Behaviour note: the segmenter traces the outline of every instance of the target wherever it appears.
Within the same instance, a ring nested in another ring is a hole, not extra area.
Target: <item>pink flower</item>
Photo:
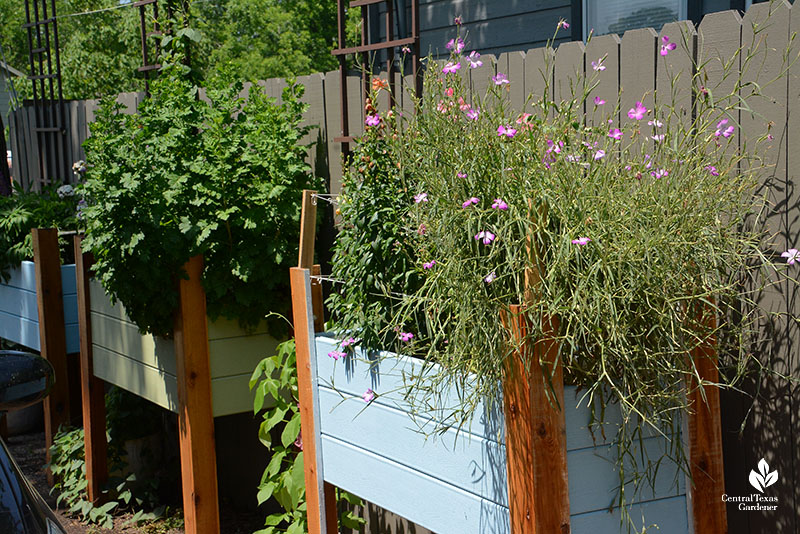
[[[468,58],[470,65],[470,67],[474,69],[483,65],[483,61],[479,59],[481,54],[476,51],[472,51],[469,55]]]
[[[377,113],[373,115],[367,115],[366,119],[365,120],[365,124],[368,126],[377,126],[380,124],[381,120],[380,116]]]
[[[454,73],[459,70],[461,66],[460,62],[448,62],[443,68],[443,72],[446,73]]]
[[[493,203],[491,207],[494,209],[497,209],[503,211],[508,210],[508,204],[500,198],[496,198]]]
[[[436,260],[431,260],[431,261],[424,263],[423,264],[423,268],[427,270],[433,268],[433,266],[437,263]]]
[[[664,43],[661,47],[660,55],[667,56],[670,51],[675,50],[677,46],[676,43],[671,43],[669,37],[665,35],[662,38],[662,42]]]
[[[657,142],[662,142],[665,137],[665,135],[663,134],[659,134],[652,136],[651,139]]]
[[[656,119],[652,119],[654,120],[649,120],[647,124],[651,126],[656,126],[654,127],[659,128],[663,126],[663,123],[660,121]]]
[[[637,120],[641,120],[648,111],[648,110],[641,102],[637,101],[635,107],[630,109],[628,112],[628,117]]]
[[[793,265],[800,260],[800,250],[793,248],[781,253],[781,257],[787,258],[786,263],[789,265]]]
[[[659,179],[665,177],[669,175],[669,171],[668,171],[664,169],[658,169],[650,173],[654,178]]]
[[[571,28],[570,27],[570,25],[566,20],[562,19],[558,22],[557,26],[557,30],[562,28],[567,29]]]
[[[623,136],[623,135],[622,131],[618,128],[614,128],[614,129],[609,130],[608,136],[616,140],[621,140]]]
[[[404,342],[409,342],[413,339],[414,335],[413,333],[407,332],[400,332],[399,335],[400,340]]]
[[[328,356],[336,360],[346,356],[346,353],[345,353],[341,351],[334,350],[330,352],[329,351]]]
[[[454,95],[454,91],[452,87],[448,87],[447,89],[446,87],[445,93],[448,97],[452,97]]]
[[[401,52],[408,54],[412,53],[411,52],[411,48],[408,46],[406,45],[401,48]]]
[[[604,58],[600,58],[600,59],[596,61],[592,61],[591,63],[593,70],[598,71],[603,71],[607,68],[606,67],[603,63]]]
[[[498,85],[509,84],[510,82],[504,73],[497,73],[497,75],[492,77],[493,82],[494,81],[495,85]]]
[[[464,40],[459,37],[458,38],[452,39],[445,45],[448,50],[454,50],[458,55],[462,52],[465,46]]]
[[[477,205],[480,201],[480,199],[476,197],[472,197],[463,202],[462,204],[462,208],[467,208],[471,205]]]
[[[417,233],[420,235],[425,235],[427,228],[425,224],[420,224],[420,225],[418,228]]]
[[[498,136],[502,136],[504,135],[509,138],[513,138],[517,133],[517,129],[510,126],[506,126],[500,125],[497,130]]]
[[[462,178],[462,179],[467,177],[467,173],[459,172],[458,171],[456,175],[458,178]]]
[[[590,238],[586,237],[580,237],[576,239],[571,240],[572,244],[583,246],[587,244],[592,241]]]
[[[604,150],[600,149],[601,150],[597,150],[594,155],[594,160],[599,160],[603,158],[606,154]]]
[[[459,26],[463,24],[463,21],[461,16],[459,15],[454,18],[454,24]]]
[[[298,434],[298,435],[294,443],[294,446],[301,451],[303,450],[302,429]]]
[[[709,165],[704,168],[708,171],[710,175],[715,176],[719,176],[719,173],[716,167],[712,165]]]
[[[497,277],[495,272],[493,271],[492,271],[484,277],[483,281],[488,284],[493,282],[496,278]]]
[[[414,196],[415,203],[427,202],[428,200],[428,194],[423,192],[418,194]]]
[[[489,245],[495,240],[496,236],[491,231],[485,230],[480,232],[474,236],[475,240],[482,240],[484,245]]]
[[[375,399],[375,395],[374,391],[370,388],[368,388],[362,396],[364,402],[369,404],[370,403]]]
[[[728,138],[732,136],[735,132],[735,128],[733,125],[729,126],[723,130],[723,126],[728,123],[728,119],[723,119],[718,122],[716,126],[716,130],[714,134],[715,137],[724,136],[722,137]]]
[[[605,104],[607,102],[600,97],[598,96],[594,98],[594,103],[596,106],[600,106]]]
[[[357,343],[356,339],[352,337],[349,337],[349,338],[341,343],[341,348],[346,348]]]
[[[480,113],[480,110],[471,108],[466,111],[466,115],[468,119],[473,120],[477,120]]]

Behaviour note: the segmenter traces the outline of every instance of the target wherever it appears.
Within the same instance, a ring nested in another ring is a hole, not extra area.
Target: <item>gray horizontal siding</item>
[[[462,32],[466,37],[469,50],[477,50],[484,54],[498,54],[509,51],[530,49],[542,46],[551,38],[560,19],[570,20],[572,2],[568,0],[420,0],[420,14],[421,50],[424,56],[430,53],[436,56],[446,55],[445,43],[456,35],[456,28],[453,21],[456,16],[461,16],[463,21]],[[375,39],[385,40],[384,3],[370,9],[380,12],[380,17],[372,16],[371,23],[375,25],[378,34],[372,33]],[[410,26],[410,10],[411,0],[405,0],[408,11],[406,18]],[[562,31],[562,41],[571,40],[571,34]],[[400,31],[395,35],[406,36],[405,32]]]

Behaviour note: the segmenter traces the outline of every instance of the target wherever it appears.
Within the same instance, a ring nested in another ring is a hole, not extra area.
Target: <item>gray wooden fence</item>
[[[774,137],[765,153],[763,185],[774,207],[768,218],[769,229],[779,235],[781,250],[800,247],[800,143],[800,62],[795,61],[800,47],[800,8],[783,0],[753,6],[744,17],[733,11],[708,14],[696,29],[691,23],[669,23],[658,33],[651,29],[630,30],[622,36],[608,35],[592,39],[587,46],[580,42],[562,43],[555,52],[550,98],[563,98],[577,73],[591,72],[591,62],[603,57],[606,69],[589,99],[599,96],[607,101],[606,106],[620,106],[619,120],[627,122],[626,110],[641,100],[648,108],[672,98],[686,121],[691,116],[698,87],[693,87],[694,65],[705,65],[706,77],[697,82],[717,92],[733,90],[734,80],[722,77],[722,65],[731,60],[744,81],[760,83],[761,97],[751,98],[753,85],[744,85],[738,94],[753,112],[738,111],[739,127],[733,143],[736,149],[768,132]],[[723,394],[723,421],[727,494],[748,495],[754,492],[748,484],[748,475],[762,457],[779,473],[779,481],[768,490],[780,499],[777,512],[739,511],[735,503],[729,504],[729,532],[741,534],[763,532],[800,532],[800,397],[797,386],[780,379],[769,377],[749,382],[746,394]],[[330,193],[339,193],[342,173],[341,146],[332,140],[341,134],[338,71],[302,76],[297,81],[305,86],[304,101],[310,105],[304,121],[314,127],[305,141],[317,143],[309,150],[309,161],[317,174],[328,179]],[[783,312],[774,329],[765,333],[763,342],[753,350],[767,367],[784,374],[800,378],[800,295],[785,282],[762,296],[762,304],[776,312]],[[545,48],[483,56],[484,66],[475,70],[461,69],[476,89],[486,88],[493,74],[501,71],[510,78],[509,97],[513,108],[523,111],[529,94],[539,97],[544,89]],[[25,108],[16,112],[11,123],[11,147],[15,155],[15,174],[26,186],[39,184],[36,139],[30,132],[32,110]],[[74,161],[85,158],[80,144],[87,138],[97,101],[68,102],[70,130],[67,134]],[[359,76],[348,77],[351,135],[360,135],[364,123]],[[664,34],[679,42],[684,35],[687,43],[665,57],[658,54]],[[277,98],[287,82],[274,78],[260,83],[268,94]],[[118,98],[131,110],[135,109],[143,94],[123,94]],[[334,231],[330,218],[321,235],[331,237]],[[411,100],[400,95],[399,105],[410,111]],[[742,59],[754,50],[755,57],[746,65]],[[742,419],[750,411],[743,433],[739,432]],[[777,83],[765,84],[787,69]],[[410,87],[405,81],[398,78],[401,88]]]

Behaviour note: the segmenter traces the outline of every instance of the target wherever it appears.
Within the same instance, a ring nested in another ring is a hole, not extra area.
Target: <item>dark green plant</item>
[[[53,186],[45,188],[42,192],[29,192],[17,190],[9,197],[0,196],[0,276],[4,278],[8,277],[8,269],[19,265],[21,261],[33,259],[33,250],[31,229],[54,227],[63,230],[77,229],[78,223],[78,207],[81,197],[72,186]],[[72,250],[64,240],[62,251],[62,262],[73,263]]]
[[[303,440],[301,431],[295,344],[293,339],[278,345],[277,354],[261,361],[250,379],[250,389],[255,389],[254,406],[255,415],[261,413],[263,420],[259,429],[259,439],[272,454],[271,460],[263,474],[257,493],[258,504],[262,504],[272,499],[279,505],[282,511],[269,515],[264,522],[266,527],[255,534],[276,534],[282,532],[293,534],[302,534],[308,532],[307,527],[303,454]],[[343,528],[358,529],[365,521],[347,509],[341,509],[339,520]],[[352,506],[363,504],[359,498],[338,489],[337,498],[344,500]],[[279,441],[273,440],[280,433]]]
[[[301,189],[320,187],[320,182],[311,176],[300,141],[308,129],[300,125],[305,105],[298,101],[304,89],[296,84],[285,88],[280,105],[266,96],[257,84],[241,99],[242,85],[220,75],[208,84],[205,99],[199,99],[199,88],[186,79],[183,66],[174,60],[152,85],[152,96],[141,103],[135,115],[122,115],[114,101],[104,100],[85,146],[89,165],[86,187],[90,205],[86,210],[87,230],[86,246],[95,254],[94,272],[113,299],[122,302],[132,320],[144,331],[167,336],[171,332],[173,312],[178,300],[175,280],[184,275],[181,268],[190,257],[203,253],[205,261],[203,279],[210,317],[237,318],[244,327],[255,327],[267,311],[289,311],[288,269],[295,257],[298,244]]]
[[[107,528],[113,528],[115,513],[132,512],[129,522],[136,524],[143,521],[154,521],[165,517],[174,524],[175,516],[166,506],[160,505],[159,493],[162,483],[161,478],[153,477],[139,481],[134,473],[130,473],[125,460],[125,440],[141,436],[144,431],[155,434],[161,427],[153,421],[160,421],[160,410],[154,405],[118,388],[113,388],[106,397],[109,480],[103,491],[103,504],[97,506],[86,498],[87,483],[85,461],[84,432],[82,428],[60,428],[54,437],[50,450],[51,456],[50,465],[55,481],[52,491],[57,494],[56,504],[65,506],[67,513],[76,516],[89,523],[94,523]],[[146,404],[137,404],[136,399]],[[131,428],[137,429],[131,435]]]
[[[394,148],[396,131],[391,115],[376,126],[367,128],[365,133],[357,142],[347,165],[338,202],[342,223],[333,248],[332,278],[348,282],[334,288],[326,303],[332,315],[336,331],[348,333],[359,338],[364,346],[375,348],[383,347],[388,339],[394,340],[396,333],[386,331],[398,309],[398,295],[415,291],[421,283],[413,241],[407,231],[409,209],[414,203],[412,191],[408,188],[399,164],[398,153]],[[373,116],[377,113],[371,103],[383,89],[378,89],[366,105],[366,116]]]

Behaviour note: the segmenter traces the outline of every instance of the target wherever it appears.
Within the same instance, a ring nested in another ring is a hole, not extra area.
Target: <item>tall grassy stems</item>
[[[376,224],[404,225],[403,246],[412,243],[415,275],[422,281],[418,291],[392,290],[404,294],[383,331],[384,347],[423,358],[427,364],[419,376],[408,376],[408,396],[422,412],[440,411],[445,425],[464,425],[481,401],[497,398],[514,344],[498,318],[514,304],[522,304],[532,327],[527,342],[554,335],[567,382],[578,385],[594,414],[593,428],[615,437],[619,452],[620,502],[626,501],[625,483],[651,481],[666,457],[686,468],[680,428],[692,384],[702,384],[689,353],[717,336],[718,351],[734,364],[718,387],[734,387],[755,359],[748,349],[770,315],[758,305],[756,295],[789,274],[774,236],[766,234],[765,217],[771,208],[758,189],[767,167],[758,154],[770,131],[750,133],[740,149],[738,116],[762,95],[755,86],[745,102],[739,98],[745,87],[739,68],[759,57],[753,46],[736,52],[740,59],[714,63],[718,84],[709,84],[709,62],[694,65],[693,72],[667,72],[672,82],[669,95],[658,94],[653,110],[641,104],[621,110],[588,95],[607,72],[589,67],[570,84],[571,93],[564,101],[530,97],[524,114],[510,107],[508,87],[523,81],[496,76],[485,92],[473,91],[467,80],[476,58],[455,39],[449,59],[438,63],[428,59],[418,112],[386,139],[399,173],[390,189],[394,201],[405,203]],[[669,438],[665,457],[649,458],[637,442],[653,431]],[[692,76],[695,105],[687,111],[675,101],[687,76]],[[622,425],[608,428],[605,408],[613,405],[622,411]],[[666,54],[685,54],[686,36],[674,35]],[[551,335],[540,328],[544,317],[558,317],[559,329]],[[544,95],[551,95],[552,59],[543,71]],[[459,404],[443,406],[446,391],[457,391]],[[716,315],[719,327],[711,328],[706,313]],[[368,141],[382,125],[366,127]],[[354,222],[343,208],[344,226]],[[410,188],[398,192],[394,182]]]

